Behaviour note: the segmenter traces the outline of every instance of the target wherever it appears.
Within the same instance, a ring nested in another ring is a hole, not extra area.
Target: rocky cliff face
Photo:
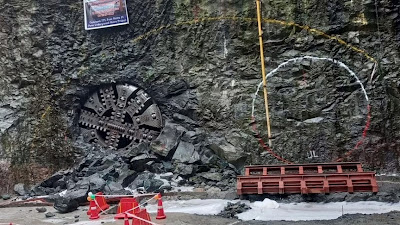
[[[128,83],[140,87],[150,95],[160,108],[165,123],[163,132],[152,144],[139,147],[140,151],[132,150],[127,160],[129,164],[133,158],[146,153],[151,160],[144,161],[158,164],[161,172],[176,171],[187,176],[211,170],[201,165],[212,164],[212,173],[231,168],[225,161],[240,169],[244,164],[281,163],[269,154],[263,154],[250,124],[252,96],[261,80],[256,20],[236,18],[255,18],[255,5],[253,1],[226,0],[206,1],[159,0],[155,1],[128,0],[130,25],[85,32],[83,24],[83,7],[80,1],[62,1],[2,0],[0,6],[0,151],[3,156],[11,157],[15,165],[33,162],[57,168],[72,165],[79,156],[100,151],[98,147],[84,143],[78,124],[81,107],[91,93],[101,86],[112,83]],[[291,1],[270,0],[263,2],[263,17],[293,22],[321,30],[367,52],[379,62],[374,78],[369,81],[375,64],[363,55],[338,42],[297,27],[269,22],[263,24],[267,71],[271,71],[286,60],[306,55],[330,58],[343,62],[355,73],[364,85],[370,99],[367,103],[359,85],[348,71],[329,61],[313,60],[300,60],[277,71],[268,81],[274,151],[286,159],[296,162],[328,162],[342,157],[355,146],[362,136],[367,116],[367,104],[371,106],[371,122],[365,141],[344,160],[360,160],[371,169],[393,173],[400,169],[400,99],[399,52],[400,28],[399,3],[394,0],[372,1],[368,0],[336,1],[325,0]],[[254,106],[259,131],[266,137],[263,101],[261,91]],[[156,149],[165,148],[166,143],[170,154],[160,154]],[[200,184],[205,181],[218,183],[204,177],[193,182]],[[134,160],[133,170],[140,165],[141,160]],[[236,17],[232,18],[204,19],[219,16]],[[173,161],[171,168],[165,163]],[[310,157],[313,150],[316,157]]]

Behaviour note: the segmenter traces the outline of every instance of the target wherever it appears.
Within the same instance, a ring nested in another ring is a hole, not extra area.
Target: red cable
[[[366,125],[365,125],[361,139],[357,142],[356,146],[351,150],[347,152],[344,155],[346,156],[343,158],[339,158],[335,161],[340,162],[344,160],[344,159],[349,157],[355,150],[357,150],[360,145],[362,145],[367,135],[367,133],[369,129],[371,122],[371,107],[368,103],[367,108],[367,118]]]
[[[261,146],[272,155],[277,159],[287,164],[293,164],[293,163],[285,159],[276,153],[270,148],[265,144],[262,138],[257,130],[255,119],[254,115],[253,117],[252,115],[252,126],[253,130],[256,134],[256,136]]]

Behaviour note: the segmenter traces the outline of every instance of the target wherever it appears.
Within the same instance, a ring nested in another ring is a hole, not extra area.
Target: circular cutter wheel
[[[112,149],[127,149],[142,142],[149,142],[155,139],[160,133],[163,126],[161,113],[158,107],[148,95],[141,89],[132,85],[124,84],[126,85],[111,85],[99,89],[91,95],[83,106],[79,120],[79,125],[83,131],[83,136],[86,141],[93,143],[93,142]]]

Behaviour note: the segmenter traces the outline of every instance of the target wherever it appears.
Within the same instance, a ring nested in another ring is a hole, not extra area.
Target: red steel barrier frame
[[[278,165],[272,166],[251,166],[245,167],[246,175],[237,177],[237,192],[239,195],[248,194],[293,194],[298,193],[302,194],[321,193],[347,192],[351,193],[358,192],[378,192],[378,187],[374,172],[363,172],[362,168],[360,163],[333,163],[331,164]],[[275,174],[267,173],[274,170]],[[312,173],[306,173],[311,168]]]

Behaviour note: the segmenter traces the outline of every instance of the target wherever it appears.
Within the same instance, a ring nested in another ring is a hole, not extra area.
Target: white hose
[[[365,98],[368,103],[369,99],[369,98],[363,84],[361,82],[357,75],[346,65],[340,61],[330,58],[321,57],[307,56],[302,56],[304,57],[299,57],[291,59],[288,60],[282,63],[276,68],[267,74],[267,78],[273,76],[276,72],[277,74],[278,70],[288,65],[288,64],[295,63],[298,61],[305,60],[303,59],[320,60],[329,61],[333,63],[338,65],[338,66],[343,68],[347,71],[348,71],[350,75],[354,77],[361,88]],[[252,106],[252,110],[251,115],[253,119],[255,112],[255,102],[259,91],[263,83],[264,82],[260,82],[253,97]],[[375,67],[373,72],[374,74],[375,69]]]

